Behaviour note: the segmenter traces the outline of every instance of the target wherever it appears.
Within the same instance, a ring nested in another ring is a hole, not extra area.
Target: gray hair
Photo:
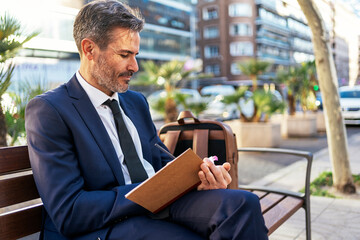
[[[82,7],[75,19],[73,33],[74,38],[78,49],[81,55],[81,41],[85,38],[89,38],[97,44],[101,50],[105,49],[112,38],[111,34],[111,30],[116,27],[120,27],[139,32],[143,29],[144,24],[144,20],[139,11],[131,8],[126,4],[113,0],[98,0],[89,3]]]

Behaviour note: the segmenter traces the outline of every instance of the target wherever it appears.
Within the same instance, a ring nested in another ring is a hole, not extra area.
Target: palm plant
[[[208,102],[204,101],[203,99],[197,100],[191,99],[189,94],[179,93],[181,92],[176,92],[175,95],[175,102],[183,107],[184,110],[189,110],[197,116],[199,116],[200,113],[207,109],[208,105]]]
[[[286,84],[287,90],[287,98],[289,106],[289,115],[295,115],[296,111],[296,104],[298,100],[304,113],[308,110],[316,110],[315,101],[316,97],[315,96],[314,87],[317,81],[316,76],[316,69],[314,60],[309,62],[304,62],[297,66],[291,66],[288,70],[279,72],[275,80],[280,83]]]
[[[176,87],[179,81],[186,78],[195,71],[193,69],[187,70],[184,69],[184,62],[177,60],[173,60],[159,65],[152,61],[146,61],[141,63],[142,69],[143,67],[143,72],[139,73],[137,79],[137,83],[146,84],[155,84],[164,88],[166,92],[166,95],[164,103],[165,117],[165,122],[171,122],[177,120],[178,112],[175,99],[175,93]]]
[[[252,81],[253,85],[253,90],[255,91],[257,88],[257,77],[267,71],[271,64],[270,62],[257,60],[258,59],[253,58],[246,62],[239,63],[238,65],[243,74],[249,76]]]
[[[254,105],[256,106],[255,112],[252,121],[254,122],[258,122],[262,120],[261,118],[263,117],[263,121],[267,121],[271,116],[272,115],[277,112],[283,112],[286,107],[286,104],[275,97],[276,96],[269,91],[262,90],[258,90],[253,92],[252,100],[254,101]]]
[[[315,94],[314,87],[317,83],[316,70],[315,61],[308,61],[310,62],[305,62],[301,64],[300,71],[302,79],[302,81],[299,94],[299,99],[303,112],[305,112],[308,110],[316,110],[316,106],[315,104],[316,98]]]
[[[199,116],[199,114],[205,110],[208,106],[208,102],[205,101],[201,99],[199,100],[201,101],[197,100],[191,99],[191,95],[179,92],[180,91],[174,90],[173,95],[170,97],[174,99],[174,100],[177,106],[182,106],[182,109],[186,110],[190,110],[195,116]],[[160,96],[157,100],[153,101],[150,102],[151,107],[157,112],[161,113],[165,115],[165,102],[167,98],[167,96],[164,97]]]
[[[240,118],[243,119],[247,119],[247,117],[242,110],[242,106],[241,102],[243,99],[246,100],[246,91],[248,91],[248,88],[246,87],[239,87],[235,93],[229,95],[225,95],[221,101],[225,104],[228,105],[235,103],[240,114]]]
[[[23,44],[27,42],[38,34],[34,33],[24,36],[21,30],[21,26],[18,20],[6,14],[0,17],[0,101],[3,95],[11,84],[11,80],[15,66],[13,62],[6,61],[15,56],[19,49],[23,48]],[[5,116],[2,108],[0,105],[0,146],[6,146],[7,144],[6,140],[7,130]]]
[[[270,116],[275,113],[283,111],[285,107],[284,103],[275,97],[270,91],[266,91],[262,89],[257,89],[257,76],[265,72],[271,64],[271,63],[264,61],[260,61],[255,59],[251,59],[250,61],[243,63],[239,63],[239,67],[244,74],[249,76],[252,80],[253,84],[253,91],[250,96],[247,96],[248,88],[244,87],[237,90],[234,94],[227,96],[226,95],[222,101],[226,104],[236,103],[240,114],[240,119],[245,122],[254,122],[267,121]],[[243,110],[240,104],[248,101],[252,101],[254,110],[252,115],[250,116],[245,115]]]
[[[41,94],[48,90],[49,90],[49,85],[44,81],[40,81],[33,83],[29,81],[25,81],[20,83],[19,82],[16,90],[11,92],[6,92],[12,100],[11,106],[7,106],[4,108],[5,112],[6,124],[7,128],[7,132],[10,137],[9,145],[12,146],[18,141],[19,137],[25,137],[25,109],[27,104],[30,100],[36,96]]]

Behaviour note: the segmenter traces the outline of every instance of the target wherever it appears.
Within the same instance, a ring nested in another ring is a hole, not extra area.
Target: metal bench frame
[[[305,189],[304,193],[296,192],[280,189],[278,189],[262,186],[239,185],[240,190],[241,189],[252,191],[259,196],[265,222],[269,230],[268,236],[272,233],[282,224],[294,214],[301,206],[305,211],[306,240],[311,240],[311,226],[310,203],[310,179],[313,156],[311,152],[274,148],[239,148],[237,152],[250,152],[265,153],[284,154],[302,157],[306,159],[307,163],[305,177]],[[271,194],[273,199],[266,199],[265,196]],[[285,212],[281,210],[287,210]]]

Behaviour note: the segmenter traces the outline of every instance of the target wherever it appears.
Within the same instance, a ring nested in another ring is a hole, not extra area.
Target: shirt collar
[[[94,106],[96,108],[102,105],[106,100],[111,99],[111,100],[114,99],[118,101],[119,103],[118,95],[115,91],[112,96],[109,97],[109,96],[100,90],[96,88],[87,82],[81,75],[79,71],[77,71],[76,74],[76,76],[80,84],[83,88],[87,94],[90,100]]]

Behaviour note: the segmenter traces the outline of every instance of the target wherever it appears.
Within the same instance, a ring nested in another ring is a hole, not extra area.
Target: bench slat
[[[280,194],[270,193],[261,198],[260,201],[261,206],[261,210],[263,214],[265,213],[275,205],[281,201],[285,196]]]
[[[30,175],[20,176],[2,180],[0,180],[0,187],[1,191],[0,198],[0,208],[19,203],[39,198],[39,195],[32,174]]]
[[[263,191],[252,191],[252,193],[256,194],[260,199],[266,195],[267,193]]]
[[[42,204],[38,206],[10,213],[0,215],[0,239],[5,239],[9,240],[16,239],[41,231],[42,208]]]
[[[269,210],[264,214],[263,214],[265,222],[266,225],[269,231],[268,234],[269,235],[273,232],[291,216],[300,208],[301,208],[303,204],[303,200],[301,199],[296,198],[288,196]]]
[[[28,154],[28,150],[27,146],[17,146],[15,147],[8,147],[0,148],[0,175],[9,172],[21,170],[30,168],[30,163]]]

